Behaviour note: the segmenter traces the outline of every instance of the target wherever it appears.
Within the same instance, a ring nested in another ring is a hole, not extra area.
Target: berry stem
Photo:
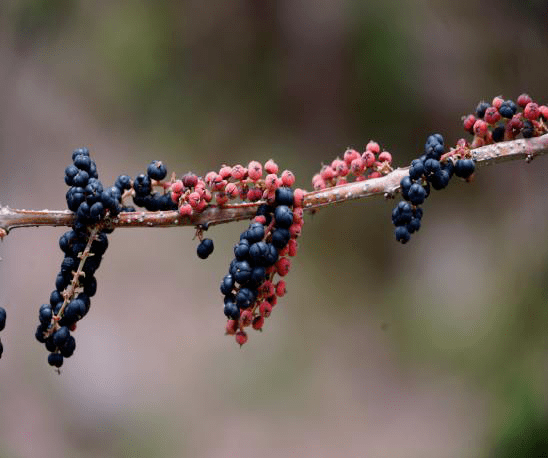
[[[253,218],[257,208],[263,201],[219,206],[211,205],[202,212],[188,217],[181,217],[177,211],[139,212],[121,213],[111,221],[112,227],[120,228],[129,227],[147,227],[208,226]],[[401,179],[408,174],[408,167],[396,169],[384,176],[305,193],[303,207],[305,211],[313,211],[319,208],[356,199],[377,196],[391,197],[399,191]],[[537,156],[548,154],[548,133],[541,136],[496,143],[472,149],[471,156],[477,167],[485,166],[513,160],[525,160],[529,162]],[[72,226],[75,214],[69,211],[29,210],[12,209],[3,205],[0,209],[0,239],[8,234],[10,230],[20,227],[55,226]]]

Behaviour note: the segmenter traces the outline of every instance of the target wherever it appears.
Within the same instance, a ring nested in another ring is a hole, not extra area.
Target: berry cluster
[[[511,100],[505,100],[500,96],[495,97],[490,104],[484,101],[479,103],[474,114],[469,114],[463,118],[463,125],[466,130],[475,137],[470,145],[471,149],[496,142],[513,140],[520,134],[525,138],[542,135],[548,131],[546,124],[548,117],[548,107],[534,102],[528,94],[521,94],[517,100],[517,104]]]
[[[275,282],[274,276],[285,277],[288,273],[292,264],[289,257],[295,256],[297,251],[297,239],[301,233],[303,222],[303,211],[302,207],[304,192],[299,189],[293,191],[290,187],[282,186],[275,190],[273,200],[259,206],[254,219],[246,230],[241,234],[239,242],[234,247],[234,259],[230,262],[229,272],[222,280],[220,289],[224,297],[224,313],[228,319],[226,326],[226,334],[235,336],[237,342],[241,345],[247,342],[247,334],[245,328],[249,326],[256,330],[262,330],[265,318],[270,316],[272,309],[277,303],[277,299],[286,293],[286,285],[283,279]]]
[[[408,242],[412,233],[420,229],[423,212],[421,206],[430,194],[430,189],[438,190],[445,189],[453,175],[467,180],[475,170],[474,162],[470,158],[470,152],[464,145],[460,145],[442,158],[444,151],[444,139],[438,132],[428,137],[425,146],[424,153],[420,158],[413,160],[409,169],[409,175],[404,177],[400,183],[402,197],[406,200],[400,202],[392,212],[392,222],[396,226],[395,233],[396,240],[404,244]]]
[[[338,157],[332,161],[330,165],[324,165],[319,173],[312,178],[312,184],[315,190],[319,190],[338,185],[342,185],[352,181],[362,181],[367,179],[380,177],[392,171],[391,165],[392,161],[392,155],[387,151],[382,151],[378,143],[371,140],[366,146],[365,151],[361,154],[357,151],[350,148],[345,151],[342,159]]]
[[[5,328],[6,316],[6,311],[4,308],[0,307],[0,331],[1,331]],[[1,358],[3,351],[3,346],[1,340],[0,341],[0,358]]]
[[[148,165],[146,174],[138,174],[133,181],[128,175],[122,175],[117,178],[115,184],[133,196],[133,201],[136,206],[144,208],[149,211],[165,211],[178,209],[177,203],[172,200],[169,190],[170,182],[164,183],[163,181],[167,174],[167,170],[162,161],[153,161]],[[163,192],[154,191],[154,187],[160,187]],[[125,211],[132,211],[131,208]]]
[[[64,256],[55,284],[56,289],[51,293],[49,304],[43,304],[39,310],[39,323],[35,336],[38,341],[44,344],[49,352],[48,363],[58,368],[62,366],[64,358],[72,356],[76,346],[74,337],[70,333],[76,329],[76,323],[88,313],[90,306],[90,298],[96,293],[97,283],[94,275],[108,246],[107,234],[113,231],[108,226],[108,219],[117,215],[124,209],[121,204],[123,189],[117,185],[105,189],[99,180],[95,162],[91,159],[87,148],[81,148],[74,151],[72,155],[73,163],[65,169],[65,181],[70,187],[66,195],[68,208],[76,214],[72,229],[61,236],[59,244]]]

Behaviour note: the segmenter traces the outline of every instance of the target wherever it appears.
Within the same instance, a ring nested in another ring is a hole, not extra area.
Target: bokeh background
[[[5,350],[0,366],[0,457],[360,457],[548,457],[548,217],[548,161],[542,157],[531,164],[511,163],[481,169],[472,185],[456,182],[427,201],[422,230],[404,247],[394,242],[390,214],[393,203],[378,199],[329,208],[307,218],[294,267],[288,278],[288,292],[265,325],[241,350],[223,331],[225,321],[218,287],[244,222],[210,229],[217,248],[208,261],[199,261],[191,228],[116,230],[97,276],[99,287],[88,316],[77,326],[77,350],[58,376],[46,363],[47,351],[33,339],[40,303],[47,302],[62,257],[57,242],[63,228],[15,229],[0,246],[0,304],[8,310],[8,325],[1,337]],[[179,174],[192,170],[202,174],[225,163],[274,160],[297,175],[297,185],[310,189],[311,175],[350,145],[360,149],[373,137],[394,155],[395,163],[403,166],[420,153],[427,134],[441,132],[451,144],[463,135],[460,117],[495,95],[516,98],[523,90],[546,104],[548,81],[548,3],[544,1],[427,1],[235,0],[227,2],[178,1],[2,0],[0,4],[0,202],[16,208],[65,208],[63,173],[74,147],[89,146],[105,185],[121,173],[140,174],[151,160],[160,159]]]

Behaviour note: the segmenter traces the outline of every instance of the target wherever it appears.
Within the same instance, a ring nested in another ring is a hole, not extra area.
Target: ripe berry
[[[63,326],[53,333],[53,344],[57,347],[58,347],[62,346],[70,334],[68,327],[64,326]]]
[[[0,331],[1,331],[5,328],[6,318],[6,311],[4,308],[0,307]]]
[[[131,188],[131,179],[132,178],[127,175],[120,175],[116,178],[114,186],[116,186],[122,192]]]
[[[289,207],[284,205],[279,205],[281,206],[276,207],[274,214],[277,226],[283,228],[289,228],[293,222],[293,214]]]
[[[80,154],[75,157],[73,161],[75,166],[79,169],[84,171],[89,172],[91,164],[91,160],[89,156],[89,155]]]
[[[239,261],[235,263],[233,276],[236,282],[240,284],[245,284],[250,279],[251,275],[252,269],[248,261],[242,260],[244,261]],[[257,243],[252,246],[258,245]],[[250,253],[251,255],[251,248]]]
[[[502,126],[497,126],[499,127],[494,128],[492,132],[492,138],[494,142],[499,142],[503,140],[504,140],[504,138],[505,128]]]
[[[395,230],[395,234],[396,240],[402,243],[403,244],[407,243],[410,239],[410,234],[408,230],[405,226],[397,226]]]
[[[134,191],[135,189],[136,196],[140,196],[143,197],[151,193],[152,188],[150,179],[147,175],[141,174],[135,178],[133,185]]]
[[[490,107],[489,103],[483,101],[479,103],[476,108],[476,116],[481,119],[482,118],[484,117],[486,110]]]
[[[409,199],[409,201],[414,205],[419,205],[423,203],[425,201],[426,197],[426,192],[424,188],[418,183],[413,183],[410,188],[408,193]]]
[[[206,238],[200,242],[200,243],[197,248],[197,253],[198,257],[202,259],[206,259],[213,251],[214,249],[214,245],[212,239]]]
[[[292,206],[294,202],[294,193],[292,189],[288,187],[283,186],[276,189],[275,194],[275,205],[281,205]]]
[[[48,364],[52,366],[54,366],[58,368],[62,366],[63,362],[63,356],[59,353],[51,353],[48,357]]]
[[[510,119],[516,113],[517,109],[517,108],[514,102],[510,100],[505,100],[501,105],[499,109],[499,113],[500,113],[502,117]]]
[[[224,313],[227,318],[234,320],[239,320],[240,314],[240,310],[236,304],[232,301],[226,301],[224,305]]]
[[[272,232],[272,243],[276,248],[281,249],[285,247],[289,241],[290,237],[290,233],[288,229],[278,228]]]
[[[152,161],[147,168],[147,175],[152,179],[159,181],[165,178],[167,174],[167,170],[164,164],[160,161]]]
[[[456,162],[454,172],[456,176],[467,179],[475,170],[475,166],[474,162],[470,159],[461,159]]]

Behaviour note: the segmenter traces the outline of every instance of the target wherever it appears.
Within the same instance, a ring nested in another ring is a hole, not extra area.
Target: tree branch
[[[177,211],[162,211],[154,212],[140,211],[129,213],[121,213],[109,222],[114,228],[137,227],[211,226],[240,220],[251,219],[255,214],[257,208],[262,202],[218,206],[212,205],[201,213],[188,217],[181,217]],[[312,211],[330,205],[363,198],[378,196],[393,197],[399,190],[401,179],[408,174],[409,167],[397,169],[382,177],[332,187],[321,190],[305,193],[303,206],[306,211]],[[477,167],[485,166],[513,160],[525,160],[529,162],[537,156],[548,154],[548,133],[539,137],[502,142],[488,145],[471,150],[472,155]],[[0,210],[0,239],[8,234],[10,230],[20,227],[55,226],[72,226],[75,214],[67,210],[61,211],[50,211],[20,210],[2,206]]]

